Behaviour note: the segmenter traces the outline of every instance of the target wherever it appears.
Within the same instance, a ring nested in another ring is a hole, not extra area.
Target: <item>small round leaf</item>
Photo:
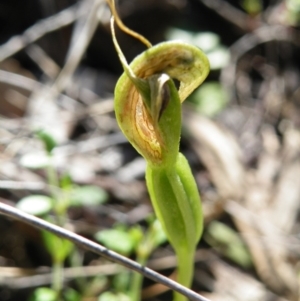
[[[40,169],[44,168],[48,166],[50,162],[50,158],[49,157],[45,152],[41,151],[40,152],[28,153],[22,156],[20,160],[20,164],[24,167],[31,169]]]
[[[44,130],[38,130],[36,133],[37,136],[44,144],[46,151],[50,154],[55,147],[57,146],[57,143],[52,135]]]
[[[41,287],[36,289],[30,299],[30,301],[56,301],[57,299],[57,293],[53,290],[49,288],[45,287]]]
[[[19,209],[27,213],[34,215],[44,215],[48,213],[52,208],[53,203],[51,198],[47,196],[41,195],[31,195],[26,197],[25,197],[20,200],[19,201],[16,206]]]
[[[99,187],[95,186],[82,186],[78,187],[75,187],[72,193],[72,205],[77,206],[95,206],[104,203],[108,198],[106,191],[105,191]]]
[[[133,250],[134,246],[134,242],[132,238],[129,233],[125,232],[124,230],[114,229],[108,229],[110,230],[105,230],[97,232],[95,235],[95,239],[101,243],[102,243],[107,247],[117,252],[127,255]]]

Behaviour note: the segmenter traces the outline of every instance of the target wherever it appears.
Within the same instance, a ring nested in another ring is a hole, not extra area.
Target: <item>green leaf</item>
[[[204,237],[207,242],[225,256],[241,266],[245,268],[251,267],[252,263],[251,256],[243,241],[240,237],[238,233],[228,226],[223,223],[216,221],[212,221],[209,225],[206,232]]]
[[[34,152],[23,155],[20,160],[20,165],[22,165],[24,167],[31,169],[42,169],[48,166],[49,166],[50,162],[51,161],[49,157],[45,152],[41,151],[39,152]]]
[[[153,243],[153,247],[155,248],[164,243],[167,241],[167,238],[162,226],[159,220],[157,219],[155,219],[155,220],[151,226],[151,232],[153,236],[152,235]]]
[[[220,69],[224,67],[229,63],[230,58],[230,54],[229,49],[222,45],[220,41],[220,37],[216,34],[212,32],[207,32],[195,33],[174,28],[168,30],[166,35],[168,40],[181,40],[188,43],[192,44],[198,47],[205,52],[209,60],[211,70],[216,70]]]
[[[67,288],[63,293],[64,299],[66,301],[79,301],[81,300],[81,296],[78,292],[71,288]]]
[[[228,65],[230,58],[230,54],[229,50],[225,47],[223,46],[219,46],[212,51],[208,53],[207,54],[208,60],[209,58],[210,66],[211,70],[217,70],[225,67]]]
[[[259,14],[262,10],[263,6],[263,4],[261,0],[242,0],[241,3],[241,4],[243,8],[247,13],[251,15],[255,15]]]
[[[65,239],[63,239],[51,233],[46,231],[42,231],[42,234],[45,245],[48,251],[51,255],[54,261],[57,262],[63,262],[66,258],[71,252],[74,246],[73,243]]]
[[[140,244],[144,236],[144,234],[141,227],[138,225],[129,229],[128,233],[130,236],[134,246],[136,247],[136,246]]]
[[[146,172],[146,180],[148,189],[155,212],[163,227],[168,238],[177,253],[183,250],[193,250],[202,233],[203,221],[200,198],[196,184],[186,158],[180,152],[177,157],[176,166],[172,169],[152,168],[148,165]]]
[[[131,278],[132,273],[130,270],[126,270],[124,269],[123,271],[119,273],[114,276],[112,281],[112,285],[115,291],[120,292],[126,292],[130,286],[131,280],[132,282],[132,276]]]
[[[103,203],[107,201],[108,197],[108,194],[102,188],[95,186],[79,186],[74,188],[72,193],[71,200],[71,204],[74,206],[96,206]]]
[[[107,247],[117,252],[121,253],[125,255],[129,255],[132,251],[134,247],[135,243],[130,234],[124,230],[118,229],[107,229],[109,230],[104,230],[100,231],[95,234],[95,238],[98,242],[102,243]]]
[[[148,258],[155,249],[161,244],[167,241],[167,238],[161,224],[158,219],[154,218],[148,218],[149,227],[145,233],[142,237],[139,244],[137,244],[135,249],[136,251],[137,256],[142,259],[148,259]]]
[[[207,53],[212,51],[219,47],[221,45],[220,38],[218,35],[212,32],[203,32],[197,33],[180,29],[176,28],[171,28],[167,30],[166,35],[167,40],[180,40],[194,45],[198,47],[207,54]]]
[[[65,191],[68,191],[72,189],[73,187],[73,182],[71,177],[70,174],[66,173],[62,175],[60,180],[60,184],[61,188]]]
[[[49,288],[45,287],[40,287],[42,288],[37,288],[33,293],[33,294],[30,299],[30,301],[57,301],[57,293],[53,290]]]
[[[226,92],[218,82],[210,82],[204,84],[190,97],[190,101],[196,104],[198,110],[203,114],[207,116],[213,116],[222,111],[228,102],[228,97]]]
[[[25,212],[30,214],[39,216],[47,214],[52,208],[53,204],[53,200],[49,197],[44,195],[31,195],[26,197],[25,197],[20,200],[19,201],[16,206],[19,209]]]
[[[44,130],[37,130],[36,133],[37,137],[44,143],[45,149],[48,153],[49,154],[51,154],[52,150],[57,146],[57,143],[52,135]]]
[[[286,0],[285,3],[287,9],[286,18],[286,23],[295,26],[299,25],[300,21],[300,4],[299,0]]]
[[[122,293],[119,293],[115,294],[111,292],[104,292],[103,295],[102,293],[98,299],[98,301],[130,301],[130,298],[126,295]]]
[[[194,33],[184,30],[177,28],[169,28],[166,33],[166,39],[169,40],[180,40],[184,42],[193,44],[193,41]]]
[[[117,294],[115,294],[111,292],[105,292],[99,296],[98,301],[118,301],[118,299],[116,295]]]
[[[212,51],[218,47],[219,47],[220,43],[220,37],[216,34],[212,32],[203,32],[195,34],[192,40],[192,43],[200,48],[206,53]]]

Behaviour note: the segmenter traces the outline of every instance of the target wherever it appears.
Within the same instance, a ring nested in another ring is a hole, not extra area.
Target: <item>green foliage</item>
[[[256,15],[260,13],[261,13],[262,9],[263,9],[263,5],[262,0],[242,0],[241,3],[241,5],[246,12],[250,15]]]
[[[208,226],[206,232],[204,236],[205,240],[213,247],[226,257],[233,261],[244,268],[248,268],[252,266],[251,256],[243,241],[240,237],[237,232],[236,232],[231,228],[223,223],[216,221],[212,221]]]
[[[209,82],[203,84],[199,89],[198,88],[189,99],[193,103],[194,103],[199,111],[200,112],[205,115],[211,117],[222,111],[228,103],[228,98],[227,94],[224,90],[219,82]]]
[[[127,295],[123,293],[119,293],[105,292],[99,296],[98,301],[132,301]]]
[[[95,186],[91,186],[87,185],[89,186],[74,186],[71,191],[71,205],[76,206],[96,206],[103,203],[107,201],[108,197],[108,194],[104,190],[99,187]]]
[[[66,173],[62,175],[60,179],[60,186],[62,190],[66,192],[71,191],[73,190],[74,186],[71,176],[70,177],[69,173]]]
[[[166,236],[160,222],[156,219],[151,216],[148,220],[148,227],[145,231],[138,225],[129,228],[124,225],[117,225],[112,229],[101,230],[95,234],[95,239],[99,242],[103,244],[107,247],[115,251],[123,254],[127,256],[134,252],[139,256],[137,257],[148,258],[155,248],[166,241]]]
[[[54,138],[51,134],[44,130],[37,130],[36,133],[37,137],[44,143],[45,149],[49,155],[50,154],[51,154],[53,149],[57,146],[57,143]]]
[[[287,19],[288,23],[295,26],[300,24],[300,1],[298,0],[286,0],[287,15]]]
[[[47,196],[43,195],[31,195],[23,198],[19,200],[16,206],[19,209],[25,212],[33,215],[40,216],[48,214],[51,210],[53,206],[53,199]]]
[[[65,301],[78,301],[82,300],[82,299],[81,295],[78,292],[71,288],[68,288],[63,291],[63,296]]]
[[[114,291],[119,293],[128,295],[130,286],[130,282],[132,281],[132,272],[128,270],[123,270],[122,272],[115,275],[112,282],[112,286]]]
[[[117,225],[112,229],[102,230],[95,234],[95,239],[110,249],[128,256],[132,254],[136,254],[136,261],[141,264],[144,265],[153,251],[162,243],[166,242],[166,236],[159,221],[152,216],[148,218],[148,228],[143,230],[140,226],[134,226],[129,228],[124,225]],[[119,292],[117,293],[108,292],[99,296],[102,298],[115,298],[112,300],[123,300],[126,296],[130,296],[130,301],[136,301],[140,300],[140,296],[142,281],[142,276],[137,273],[132,273],[126,270],[125,270],[114,277],[112,282],[114,291]]]
[[[48,167],[50,163],[51,165],[51,160],[47,154],[43,151],[38,151],[40,152],[34,152],[23,155],[20,160],[20,165],[26,168],[33,169],[42,169]]]
[[[108,199],[107,193],[102,189],[95,186],[76,186],[67,172],[59,178],[58,174],[54,166],[52,152],[57,145],[52,136],[44,131],[38,131],[37,136],[43,143],[45,150],[35,154],[29,154],[22,157],[21,162],[23,166],[33,169],[44,169],[46,173],[51,197],[43,195],[34,195],[25,197],[18,202],[17,207],[31,214],[38,215],[63,227],[65,224],[69,206],[95,206],[104,202]],[[79,293],[72,289],[63,289],[62,285],[64,261],[71,255],[76,253],[73,244],[69,241],[58,237],[47,231],[43,231],[42,234],[44,244],[52,259],[52,288],[43,288],[35,290],[31,301],[48,300],[78,301],[82,298]],[[51,210],[54,216],[49,215]],[[77,283],[80,284],[80,278]]]
[[[166,242],[167,238],[164,230],[163,229],[161,222],[152,215],[150,216],[149,216],[147,220],[149,227],[147,234],[143,236],[145,241],[146,240],[150,242],[148,243],[147,244],[147,248],[152,253],[152,251],[160,245]],[[139,247],[143,244],[140,244],[139,246]]]
[[[221,45],[220,45],[206,54],[210,62],[210,66],[211,70],[218,70],[223,68],[226,67],[230,59],[230,55],[228,49],[225,47]]]
[[[49,133],[44,130],[38,130],[35,134],[38,139],[43,143],[44,147],[44,151],[39,151],[32,153],[25,154],[20,160],[20,164],[25,167],[31,169],[40,169],[47,168],[50,164],[51,166],[52,162],[51,158],[53,149],[57,146],[57,143],[53,137]]]
[[[51,233],[46,231],[42,231],[42,235],[45,246],[50,254],[54,262],[63,262],[70,254],[73,249],[74,245],[69,241],[65,239],[63,239]]]
[[[126,229],[121,229],[115,228],[117,229],[109,229],[100,231],[95,234],[95,239],[109,248],[124,255],[129,255],[133,250],[135,245],[135,241],[134,240],[130,234]]]
[[[207,56],[209,61],[211,70],[218,70],[224,67],[228,64],[230,58],[230,54],[228,48],[227,48],[221,44],[220,38],[217,34],[210,32],[204,32],[196,33],[176,28],[170,28],[166,33],[167,40],[181,40],[185,42],[196,46],[203,50]]]
[[[57,292],[49,288],[45,287],[40,287],[42,288],[37,288],[34,292],[30,299],[30,301],[57,301]]]
[[[50,288],[46,287],[43,287],[35,289],[29,301],[56,301],[60,300],[67,301],[80,301],[81,299],[80,295],[74,289],[68,288],[64,290],[62,294],[62,298],[58,298],[57,292],[54,290]]]

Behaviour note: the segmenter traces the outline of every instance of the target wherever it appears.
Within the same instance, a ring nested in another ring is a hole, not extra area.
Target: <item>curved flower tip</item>
[[[162,165],[175,160],[178,149],[181,127],[181,107],[180,103],[197,87],[201,84],[208,74],[209,68],[208,60],[201,50],[196,47],[180,42],[164,42],[148,49],[136,58],[129,66],[124,62],[123,65],[125,71],[117,83],[115,91],[115,110],[118,123],[123,132],[129,141],[148,162],[153,165]],[[179,91],[177,91],[172,79],[177,79],[180,83]]]

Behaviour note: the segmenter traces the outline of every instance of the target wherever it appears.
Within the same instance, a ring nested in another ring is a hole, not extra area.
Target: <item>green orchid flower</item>
[[[194,253],[198,242],[201,236],[203,227],[203,217],[200,198],[195,181],[188,163],[183,154],[179,153],[179,147],[181,128],[181,104],[191,92],[203,82],[209,71],[209,63],[207,58],[201,50],[191,45],[178,41],[163,42],[148,49],[134,59],[132,63],[128,65],[116,40],[114,30],[112,17],[112,33],[115,46],[124,70],[123,74],[117,82],[115,90],[115,114],[120,128],[129,141],[145,159],[147,163],[146,176],[146,182],[155,212],[162,225],[167,236],[176,253],[178,262],[177,281],[185,286],[190,287],[193,275]],[[175,292],[175,301],[181,301],[186,300],[184,296]],[[174,79],[180,83],[179,90],[175,87]]]

